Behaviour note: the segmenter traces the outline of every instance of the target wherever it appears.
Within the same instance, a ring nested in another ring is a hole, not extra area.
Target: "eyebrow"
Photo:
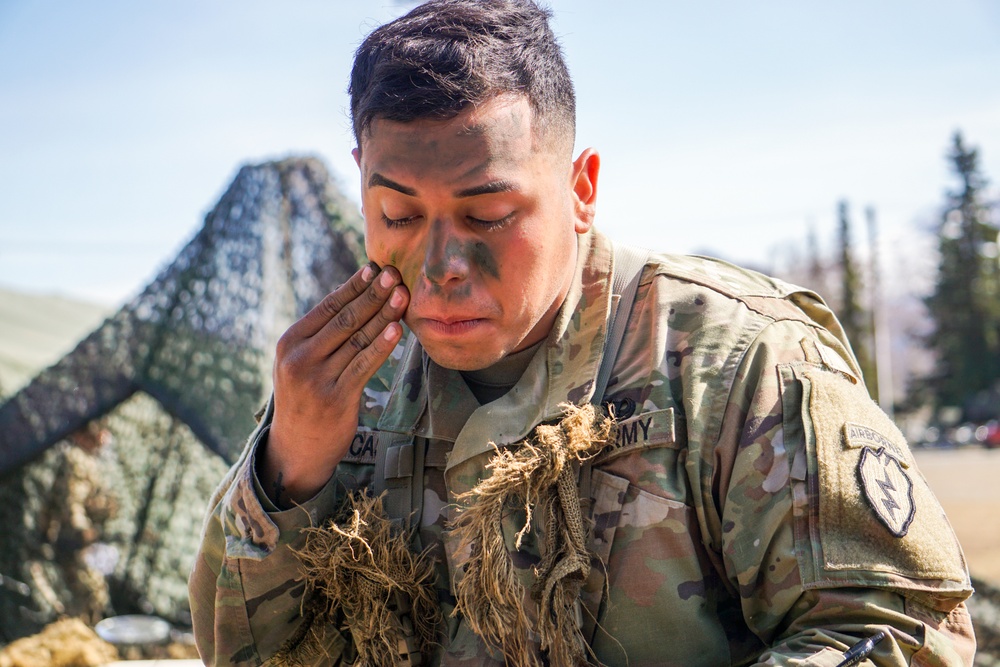
[[[454,195],[459,198],[471,197],[481,195],[517,191],[518,187],[514,182],[505,180],[498,180],[458,191]]]
[[[418,192],[414,189],[403,185],[389,179],[376,172],[372,173],[368,181],[368,187],[370,188],[378,186],[385,187],[399,192],[408,196],[415,197]]]
[[[520,188],[513,182],[508,180],[498,180],[460,190],[455,193],[455,198],[467,198],[482,195],[516,191]],[[368,181],[368,187],[385,187],[399,192],[405,195],[413,197],[417,196],[417,191],[413,188],[403,185],[385,177],[376,172],[371,174]]]

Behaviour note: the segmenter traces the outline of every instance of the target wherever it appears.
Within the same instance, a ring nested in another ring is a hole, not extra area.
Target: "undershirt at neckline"
[[[470,390],[481,405],[494,401],[503,396],[515,386],[523,374],[537,350],[545,342],[543,340],[523,350],[509,354],[487,368],[471,371],[459,371]]]

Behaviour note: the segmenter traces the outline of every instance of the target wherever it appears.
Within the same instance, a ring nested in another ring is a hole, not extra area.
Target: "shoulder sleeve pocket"
[[[804,584],[808,587],[831,585],[874,585],[965,597],[972,591],[963,555],[945,514],[924,480],[898,427],[872,402],[863,385],[816,364],[799,362],[780,366],[784,429],[804,439],[804,459],[793,462],[793,484],[800,485],[796,494],[797,532]]]

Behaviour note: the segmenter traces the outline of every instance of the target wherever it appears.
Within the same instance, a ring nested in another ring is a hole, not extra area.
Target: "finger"
[[[354,358],[375,342],[389,324],[400,320],[405,312],[409,299],[409,293],[404,285],[396,285],[391,291],[389,297],[377,314],[370,319],[357,331],[348,338],[333,354],[329,366],[330,372],[335,376],[339,375]]]
[[[360,331],[371,320],[377,316],[387,303],[394,289],[402,280],[398,272],[394,267],[385,267],[362,293],[343,307],[310,339],[309,344],[315,351],[316,355],[332,355],[356,333]],[[379,330],[390,320],[386,319]]]
[[[297,339],[307,338],[315,335],[348,304],[360,296],[370,285],[373,278],[379,273],[379,266],[374,262],[369,262],[362,267],[344,283],[327,295],[307,313],[289,328],[288,334]]]
[[[340,375],[337,383],[339,388],[348,391],[361,391],[375,373],[389,357],[401,338],[403,330],[401,324],[397,322],[390,322],[380,333],[371,344],[355,356]]]

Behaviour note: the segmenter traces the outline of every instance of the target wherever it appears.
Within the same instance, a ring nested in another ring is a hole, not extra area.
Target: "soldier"
[[[590,147],[574,158],[574,90],[545,12],[529,0],[433,0],[370,34],[357,51],[349,89],[370,262],[289,329],[278,343],[272,399],[246,449],[214,497],[189,589],[197,643],[206,664],[654,665],[841,664],[849,647],[885,633],[867,659],[878,665],[971,665],[975,642],[964,601],[972,592],[962,552],[898,430],[868,397],[841,327],[817,295],[715,260],[622,250],[593,228],[600,158]]]

